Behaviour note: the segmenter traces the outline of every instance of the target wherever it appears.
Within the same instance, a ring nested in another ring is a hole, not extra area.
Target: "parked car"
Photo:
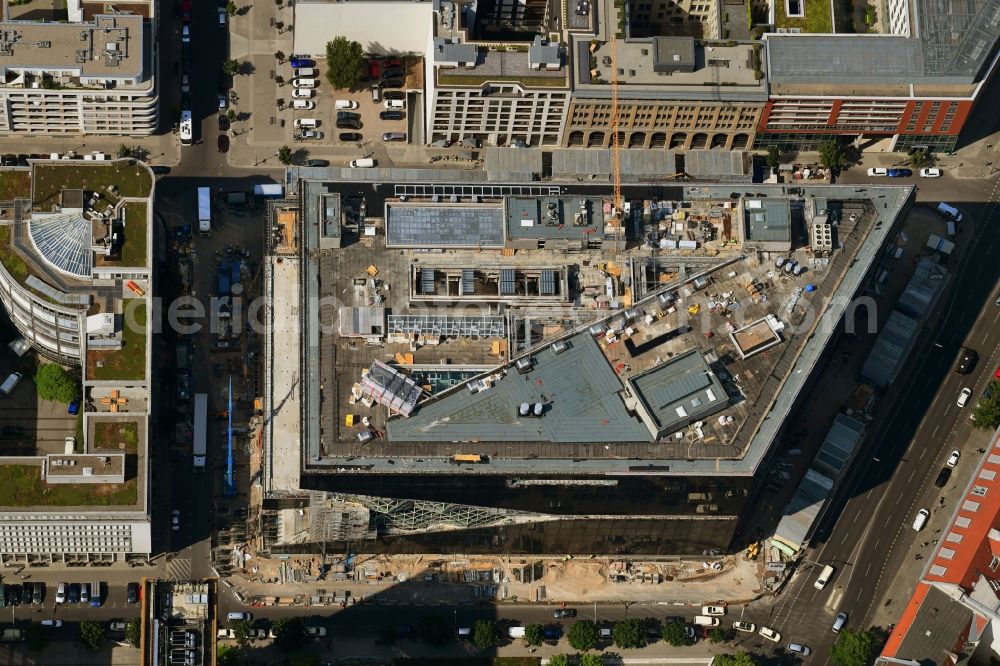
[[[962,389],[956,403],[959,408],[964,408],[972,394],[972,390],[967,387]]]
[[[942,467],[934,482],[934,485],[939,488],[943,488],[947,483],[950,477],[952,472],[951,468],[947,467]]]
[[[130,582],[127,586],[127,604],[134,604],[138,603],[139,599],[139,593],[140,591],[139,584],[134,582]]]
[[[577,616],[577,610],[570,608],[565,608],[553,611],[553,617],[557,619],[564,618],[571,618]]]
[[[292,90],[292,99],[308,99],[313,97],[316,91],[306,88],[297,88]]]
[[[774,642],[779,642],[781,638],[780,633],[770,628],[762,626],[759,631],[759,635],[765,638]]]
[[[399,68],[394,68],[392,69],[386,70],[383,72],[382,79],[384,80],[401,79],[405,76],[405,72]]]
[[[70,415],[77,415],[79,408],[79,399],[74,398],[68,405],[67,412]],[[153,173],[157,173],[156,168],[158,167],[152,167]]]
[[[307,636],[315,637],[319,638],[327,636],[327,631],[325,627],[321,627],[305,626],[305,632]]]
[[[887,176],[889,171],[885,168],[879,167],[872,167],[867,170],[867,175],[871,177]]]
[[[226,27],[227,21],[227,12],[225,8],[219,7],[218,10],[218,17],[217,22],[219,27]]]
[[[379,62],[376,60],[369,60],[368,66],[369,78],[374,81],[380,79],[381,68]]]
[[[382,134],[382,139],[384,142],[397,141],[406,141],[406,134],[402,132],[387,132]]]
[[[811,649],[807,646],[793,642],[788,644],[788,648],[790,652],[798,653],[808,657],[811,653]]]
[[[219,110],[226,110],[228,107],[228,100],[226,95],[220,92],[217,97],[217,105]]]
[[[703,606],[701,614],[707,616],[722,616],[726,614],[726,609],[721,606]]]
[[[942,173],[941,169],[934,167],[929,167],[925,168],[921,168],[919,172],[920,177],[931,178],[935,178],[940,177]]]
[[[318,80],[314,78],[303,78],[299,79],[293,79],[292,84],[293,88],[300,89],[306,88],[304,89],[316,88],[318,84]]]
[[[383,96],[385,100],[396,100],[405,101],[406,93],[402,91],[396,90],[385,91],[385,93]]]
[[[846,623],[849,617],[846,612],[839,612],[836,617],[831,631],[838,634]]]
[[[349,111],[345,111],[337,111],[336,115],[337,119],[342,119],[351,118],[355,119],[360,120],[361,117],[359,113]]]
[[[340,133],[338,137],[340,141],[345,142],[357,142],[362,140],[363,138],[362,134],[353,132],[343,132],[345,133]]]
[[[392,110],[390,111],[384,111],[380,112],[380,119],[385,120],[396,121],[404,119],[404,114],[402,111]]]
[[[349,129],[358,130],[362,128],[362,124],[359,119],[351,118],[338,118],[336,121],[336,127],[339,129]]]
[[[359,108],[358,102],[352,100],[344,99],[339,99],[335,101],[335,109],[340,110],[354,110]]]
[[[154,175],[168,175],[171,171],[171,167],[163,165],[155,165],[150,167],[151,170]],[[71,408],[73,406],[71,402]],[[75,414],[77,412],[71,412]]]
[[[180,528],[180,513],[178,509],[173,509],[171,512],[171,527],[172,531],[178,531]]]
[[[229,148],[229,139],[225,134],[219,134],[217,141],[217,147],[219,152],[224,153],[228,152]]]
[[[46,619],[39,622],[43,626],[48,626],[57,628],[63,626],[63,621],[59,619]]]
[[[21,586],[18,584],[8,584],[5,589],[5,601],[7,606],[16,606],[20,604],[21,600]]]
[[[126,622],[119,620],[114,620],[109,623],[109,630],[112,632],[126,632]]]
[[[80,584],[76,583],[69,583],[68,589],[66,598],[68,603],[79,603],[80,599]]]
[[[313,118],[295,118],[293,125],[296,128],[314,128],[320,126],[320,120]]]
[[[218,132],[224,132],[228,131],[230,127],[230,123],[227,116],[220,114],[218,117]]]
[[[187,23],[182,26],[182,34],[181,32],[182,43],[186,44],[190,43],[190,27]]]
[[[946,465],[949,467],[953,468],[956,466],[961,454],[959,450],[953,450],[947,460]]]
[[[888,177],[912,177],[912,170],[904,168],[895,168],[893,169],[889,169],[887,173]]]
[[[733,629],[739,632],[752,633],[756,632],[756,626],[754,623],[741,621],[737,621],[733,623]]]
[[[300,68],[311,67],[315,66],[315,62],[312,60],[307,58],[296,56],[292,56],[289,62],[290,66],[294,69]]]
[[[329,166],[329,160],[321,159],[310,159],[306,161],[306,166],[311,167],[325,167]]]
[[[32,603],[41,605],[44,601],[45,593],[45,584],[42,582],[36,582],[33,587],[32,594]]]
[[[67,583],[58,583],[56,596],[55,601],[56,604],[62,604],[66,602],[67,590]]]
[[[404,83],[403,79],[399,78],[393,78],[389,79],[385,79],[381,81],[380,86],[384,88],[396,89],[404,87]]]
[[[963,347],[961,350],[961,355],[956,369],[956,373],[961,374],[968,374],[974,367],[978,359],[978,354],[974,349]]]
[[[300,138],[304,140],[320,140],[324,138],[324,134],[322,131],[310,129],[306,129],[301,132]]]

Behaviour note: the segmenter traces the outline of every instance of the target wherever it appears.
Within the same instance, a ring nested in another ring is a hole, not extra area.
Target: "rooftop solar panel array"
[[[502,295],[512,295],[516,293],[516,283],[515,270],[511,268],[505,268],[500,270],[500,274],[499,293]]]
[[[540,283],[539,287],[541,295],[555,295],[556,291],[555,270],[551,269],[542,269],[540,277]]]

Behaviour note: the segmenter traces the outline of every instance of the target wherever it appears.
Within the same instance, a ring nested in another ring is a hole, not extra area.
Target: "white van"
[[[306,67],[302,68],[293,68],[293,76],[297,78],[312,78],[316,77],[317,71],[313,68]]]
[[[229,612],[227,615],[227,619],[230,621],[234,621],[243,620],[248,622],[252,620],[252,614],[248,612]]]
[[[521,626],[513,626],[508,629],[508,636],[511,638],[525,638],[525,627]]]
[[[699,615],[693,618],[694,625],[710,627],[719,626],[720,620],[716,617],[710,617]]]
[[[0,392],[4,395],[10,395],[22,379],[22,374],[18,372],[14,372],[9,375],[0,386]]]
[[[832,566],[826,565],[822,570],[814,585],[817,590],[822,590],[830,580],[835,570]]]
[[[312,100],[304,99],[294,99],[292,102],[292,108],[299,110],[311,110],[315,108],[315,104]]]
[[[912,528],[916,531],[921,531],[926,524],[929,517],[929,512],[925,509],[920,509],[918,513],[913,522]]]
[[[354,110],[359,108],[359,103],[351,100],[339,99],[335,101],[335,110]]]
[[[292,81],[292,86],[297,89],[304,88],[316,88],[318,84],[317,80],[313,78],[297,78]]]
[[[942,202],[938,204],[936,211],[940,214],[958,223],[962,222],[963,215],[957,208],[945,202]]]
[[[458,636],[468,638],[466,637],[470,637],[472,632],[471,627],[460,627],[458,630]]]
[[[314,118],[297,118],[294,122],[294,127],[299,128],[315,128],[319,126],[319,120]]]
[[[377,164],[373,158],[363,158],[350,161],[350,167],[355,168],[372,168]]]

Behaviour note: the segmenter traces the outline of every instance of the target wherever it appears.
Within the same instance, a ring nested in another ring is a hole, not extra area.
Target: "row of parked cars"
[[[911,177],[913,174],[912,170],[907,168],[894,168],[872,167],[867,170],[868,177]],[[936,178],[942,175],[941,169],[934,167],[928,167],[919,169],[919,177],[930,178]]]

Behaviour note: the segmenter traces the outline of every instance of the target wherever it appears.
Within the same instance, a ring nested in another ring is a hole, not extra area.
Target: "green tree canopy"
[[[245,644],[250,638],[252,630],[249,622],[245,620],[234,620],[230,627],[233,632],[235,638],[240,644]]]
[[[281,649],[286,652],[293,652],[300,649],[305,645],[306,640],[305,626],[300,617],[283,617],[276,620],[273,625],[272,629],[276,637],[275,644]]]
[[[767,151],[766,161],[767,167],[776,168],[780,165],[780,149],[776,146],[770,146]]]
[[[548,666],[570,666],[570,656],[563,654],[558,654],[550,657],[548,661]]]
[[[81,641],[92,650],[98,650],[102,645],[105,638],[105,631],[103,626],[99,623],[91,621],[83,621],[79,626],[79,633]]]
[[[579,662],[579,666],[604,666],[604,663],[602,654],[587,653],[580,655]]]
[[[43,649],[48,643],[48,637],[43,626],[36,622],[32,622],[25,630],[25,639],[30,650],[35,651]]]
[[[741,651],[733,654],[720,654],[716,656],[713,661],[713,666],[756,666],[757,662],[750,654]]]
[[[844,627],[839,634],[831,650],[831,659],[836,666],[867,666],[874,652],[874,635],[868,630],[852,630]]]
[[[594,648],[597,644],[598,640],[598,630],[595,624],[589,620],[581,620],[576,622],[571,626],[567,636],[570,646],[579,651],[584,652]]]
[[[277,155],[280,162],[285,165],[289,165],[292,161],[293,154],[291,149],[288,145],[279,147]]]
[[[637,618],[628,618],[614,624],[613,632],[614,643],[618,647],[624,649],[630,649],[643,647],[646,643],[642,624]]]
[[[713,643],[722,643],[731,639],[731,632],[722,627],[715,627],[709,631],[709,640]]]
[[[685,623],[675,621],[663,625],[662,630],[662,636],[665,641],[672,646],[677,647],[687,645],[689,641],[687,635]]]
[[[236,14],[238,10],[236,4],[231,0],[226,4],[226,12],[230,17]]]
[[[239,666],[243,663],[242,656],[239,651],[234,646],[230,645],[221,644],[217,646],[216,666]]]
[[[976,404],[973,409],[971,417],[974,425],[977,429],[983,429],[992,431],[1000,427],[1000,381],[992,381],[988,386],[984,394],[988,393],[989,397],[982,397]]]
[[[228,59],[224,61],[222,69],[224,73],[230,76],[234,76],[239,73],[241,68],[241,64],[238,60],[232,59]]]
[[[126,643],[127,642],[134,647],[138,647],[140,644],[140,638],[141,626],[138,618],[133,618],[126,623],[125,632]]]
[[[42,399],[55,402],[68,403],[76,397],[78,392],[77,383],[73,375],[56,363],[46,363],[37,370],[35,377],[35,382],[38,394]]]
[[[823,167],[828,169],[836,176],[847,164],[846,153],[842,144],[836,139],[832,139],[821,144],[819,148],[820,158],[820,162]]]
[[[448,643],[451,638],[451,625],[445,617],[438,614],[425,616],[421,620],[418,628],[419,634],[424,641],[434,646],[441,647]]]
[[[537,646],[542,644],[544,636],[544,630],[541,624],[530,624],[525,627],[525,632],[524,641],[530,646]]]
[[[909,152],[909,163],[912,168],[918,169],[929,165],[932,161],[931,156],[928,151],[920,149],[914,149]]]
[[[472,639],[473,644],[479,649],[485,649],[496,646],[499,639],[497,625],[495,621],[487,619],[481,619],[476,621],[473,626]]]
[[[326,77],[329,83],[336,88],[343,89],[350,89],[355,87],[365,74],[366,64],[362,46],[359,42],[349,40],[341,36],[326,44]]]

